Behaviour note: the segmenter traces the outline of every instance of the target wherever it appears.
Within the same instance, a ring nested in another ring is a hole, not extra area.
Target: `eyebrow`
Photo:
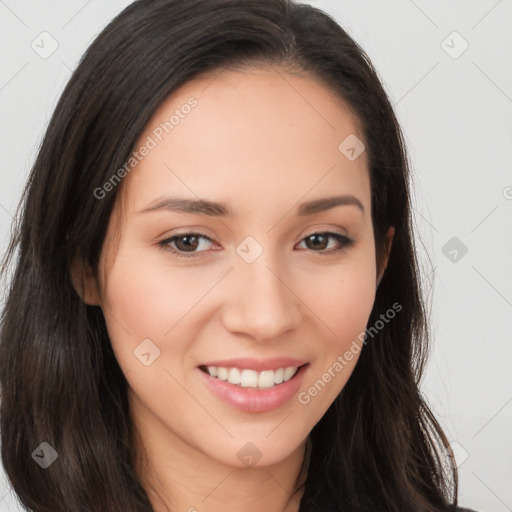
[[[148,206],[136,213],[139,214],[162,210],[175,211],[183,213],[187,213],[198,214],[215,217],[234,217],[234,213],[226,202],[219,202],[202,199],[191,199],[176,197],[164,197],[151,202]],[[345,194],[340,196],[334,196],[312,200],[299,205],[296,211],[298,216],[303,217],[332,209],[339,206],[356,206],[364,214],[365,210],[363,205],[359,199],[352,195]]]

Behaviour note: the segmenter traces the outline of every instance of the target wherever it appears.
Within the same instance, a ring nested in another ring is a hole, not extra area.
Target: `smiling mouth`
[[[297,367],[293,366],[278,368],[274,370],[254,371],[256,370],[231,367],[232,368],[200,365],[199,369],[213,378],[224,381],[236,386],[246,388],[253,388],[266,389],[275,387],[293,378],[301,368],[309,363]]]

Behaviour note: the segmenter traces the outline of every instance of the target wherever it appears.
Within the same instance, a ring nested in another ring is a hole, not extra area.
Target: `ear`
[[[100,296],[98,289],[98,284],[93,272],[89,265],[81,260],[80,258],[76,258],[73,262],[70,272],[71,281],[74,288],[77,293],[86,304],[91,305],[101,305]]]
[[[389,260],[389,256],[391,251],[392,245],[393,240],[395,232],[395,228],[391,225],[388,230],[386,235],[387,243],[385,258],[384,259],[382,271],[380,273],[377,278],[377,287],[378,287],[383,276]]]

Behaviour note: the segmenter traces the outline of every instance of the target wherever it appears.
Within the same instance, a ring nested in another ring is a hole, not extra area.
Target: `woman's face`
[[[358,360],[360,343],[374,302],[377,276],[371,217],[370,183],[361,133],[351,112],[316,81],[287,74],[283,69],[227,71],[185,83],[162,104],[136,144],[137,164],[126,173],[110,222],[100,262],[97,295],[88,298],[102,306],[114,352],[129,383],[132,410],[139,424],[171,445],[184,444],[194,452],[232,466],[269,465],[284,459],[297,449],[345,385]],[[223,204],[190,208],[198,200]],[[345,201],[315,202],[342,195]]]

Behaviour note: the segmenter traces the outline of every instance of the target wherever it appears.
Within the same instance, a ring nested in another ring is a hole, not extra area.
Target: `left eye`
[[[318,244],[322,246],[320,251],[313,251],[322,254],[338,253],[354,245],[355,239],[349,237],[338,233],[326,232],[316,232],[309,235],[302,240],[305,241],[313,241],[309,245],[314,245]],[[329,250],[324,250],[327,248],[323,246],[325,246],[329,239],[335,239],[338,243],[338,247],[332,248]]]
[[[209,237],[201,233],[191,233],[193,232],[172,236],[157,243],[163,249],[169,250],[180,257],[195,257],[206,251],[202,250],[196,251],[203,241],[212,241]],[[301,243],[305,242],[311,250],[311,246],[320,245],[320,250],[312,250],[320,254],[328,254],[340,252],[354,245],[355,239],[349,237],[338,233],[328,232],[315,232],[304,238]],[[338,243],[338,247],[333,248],[326,250],[329,239],[335,239]]]

